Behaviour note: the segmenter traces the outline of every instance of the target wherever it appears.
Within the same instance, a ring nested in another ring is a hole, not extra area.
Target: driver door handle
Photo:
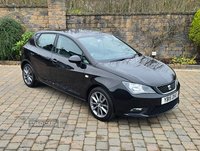
[[[56,64],[58,62],[56,61],[58,60],[54,59],[52,60],[53,64]]]

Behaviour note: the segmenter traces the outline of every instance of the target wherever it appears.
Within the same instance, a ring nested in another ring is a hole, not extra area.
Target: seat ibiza
[[[108,33],[99,31],[85,30],[69,30],[65,31],[42,31],[36,32],[22,48],[21,68],[24,82],[28,87],[34,87],[40,82],[66,93],[88,102],[89,108],[94,117],[102,121],[108,121],[117,115],[121,116],[146,117],[156,116],[172,109],[179,104],[179,93],[180,85],[174,71],[168,66],[161,62],[150,57],[145,56],[120,39]]]

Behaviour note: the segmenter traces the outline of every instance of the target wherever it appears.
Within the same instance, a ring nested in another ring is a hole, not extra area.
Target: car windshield
[[[79,40],[88,51],[92,57],[96,60],[101,61],[115,61],[124,59],[131,58],[134,56],[135,56],[136,52],[135,50],[126,44],[122,41],[115,37],[115,36],[107,34],[102,34],[100,35],[88,37],[83,37],[79,38]]]

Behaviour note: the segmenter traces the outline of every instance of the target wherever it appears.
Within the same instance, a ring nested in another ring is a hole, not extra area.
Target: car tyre
[[[31,65],[27,63],[27,65],[26,63],[23,67],[22,74],[24,82],[28,87],[34,87],[38,85],[38,82],[35,77],[34,71]]]
[[[97,88],[92,89],[90,93],[89,94],[88,101],[90,110],[94,117],[99,120],[104,121],[109,121],[115,117],[114,108],[113,103],[109,95],[104,89],[100,87],[95,87]]]

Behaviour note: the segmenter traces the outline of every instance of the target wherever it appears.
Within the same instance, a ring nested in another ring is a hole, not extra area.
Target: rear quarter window
[[[56,35],[57,34],[40,34],[42,35],[38,38],[36,43],[37,45],[38,46],[46,50],[51,51],[53,47],[54,42]]]

